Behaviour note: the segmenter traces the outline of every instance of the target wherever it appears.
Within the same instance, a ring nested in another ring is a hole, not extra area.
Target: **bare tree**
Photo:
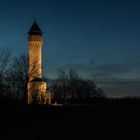
[[[29,77],[28,76],[28,56],[27,56],[23,54],[23,55],[20,56],[15,58],[9,70],[9,76],[8,76],[10,83],[9,83],[11,87],[11,93],[12,91],[14,95],[15,94],[16,97],[19,97],[19,94],[20,96],[21,94],[26,101],[27,91],[27,85]]]
[[[14,62],[11,67],[11,72],[10,77],[13,84],[12,83],[13,90],[16,94],[17,98],[21,94],[25,102],[27,102],[27,91],[28,93],[28,90],[31,95],[28,94],[28,95],[31,100],[33,99],[33,103],[38,104],[37,102],[41,103],[45,103],[46,101],[46,91],[43,91],[46,89],[43,86],[43,84],[45,84],[42,79],[40,66],[37,61],[36,63],[35,60],[32,65],[32,62],[29,68],[29,60],[28,56],[24,55],[18,56],[20,57],[15,58]]]
[[[9,66],[11,61],[11,53],[12,55],[11,50],[7,49],[0,49],[0,92],[1,96],[3,93],[5,95],[7,91],[8,86],[7,83],[6,78],[8,71]]]
[[[27,101],[27,97],[28,87],[29,78],[32,77],[32,80],[37,79],[42,80],[37,77],[35,77],[35,73],[37,72],[40,67],[34,62],[35,63],[30,66],[30,74],[29,71],[29,59],[27,55],[24,54],[20,56],[15,58],[13,64],[11,65],[9,78],[11,82],[11,86],[13,90],[13,91],[16,95],[18,97],[21,95],[25,101]],[[32,97],[36,97],[35,95]],[[36,92],[35,90],[34,92]]]
[[[81,78],[80,77],[76,70],[71,69],[67,74],[65,71],[61,71],[58,73],[58,77],[53,86],[52,87],[52,92],[54,93],[54,97],[58,99],[66,99],[64,100],[73,99],[82,99],[82,98],[86,99],[98,97],[104,97],[104,93],[103,90],[97,88],[93,81],[89,80],[85,80]]]
[[[24,99],[25,102],[27,102],[27,96],[28,88],[29,76],[30,78],[30,82],[35,79],[38,79],[42,81],[39,82],[43,82],[42,79],[41,80],[42,76],[40,74],[40,66],[38,66],[38,63],[31,64],[29,72],[29,60],[28,56],[24,54],[18,57],[14,58],[11,57],[11,51],[4,49],[0,49],[0,95],[2,95],[2,97],[14,98],[20,98]],[[37,93],[39,94],[40,102],[45,102],[46,98],[44,98],[44,92],[42,93]],[[37,83],[39,81],[34,81],[32,82]],[[36,75],[40,77],[35,77]],[[35,97],[33,94],[33,98]],[[34,92],[36,92],[35,90]]]

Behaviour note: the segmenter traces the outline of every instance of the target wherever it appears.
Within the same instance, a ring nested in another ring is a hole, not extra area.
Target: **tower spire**
[[[36,21],[37,20],[35,20],[28,33],[30,35],[42,35],[42,32]]]

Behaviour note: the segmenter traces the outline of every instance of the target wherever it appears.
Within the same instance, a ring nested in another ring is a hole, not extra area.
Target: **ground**
[[[92,139],[96,137],[100,138],[101,137],[107,138],[111,137],[113,133],[113,138],[119,138],[122,134],[124,138],[127,136],[132,136],[133,140],[139,130],[140,124],[140,114],[139,116],[140,109],[140,105],[134,104],[125,104],[121,105],[113,104],[104,105],[84,105],[62,106],[52,106],[54,107],[48,106],[13,106],[0,107],[0,125],[1,129],[0,133],[1,139],[18,139],[22,140],[22,139],[26,140],[28,139],[32,140],[59,139],[71,140],[76,139]]]

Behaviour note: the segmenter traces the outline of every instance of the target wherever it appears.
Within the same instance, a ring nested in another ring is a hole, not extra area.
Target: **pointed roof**
[[[28,33],[30,35],[42,35],[42,31],[41,30],[35,20],[34,22]]]

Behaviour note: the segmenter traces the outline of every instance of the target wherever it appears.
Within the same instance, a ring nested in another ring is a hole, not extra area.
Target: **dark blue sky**
[[[139,95],[140,91],[138,87],[132,88],[132,91],[126,87],[130,87],[131,83],[136,86],[138,84],[134,84],[134,81],[140,81],[140,6],[140,2],[137,0],[93,0],[95,1],[87,0],[18,0],[0,0],[0,48],[12,48],[14,51],[14,55],[19,55],[23,53],[28,53],[27,38],[27,33],[33,22],[33,17],[35,16],[40,27],[44,33],[43,36],[44,40],[43,55],[43,62],[44,74],[48,77],[55,78],[58,70],[61,69],[67,70],[73,68],[77,70],[82,77],[95,80],[101,87],[105,87],[105,90],[115,96],[122,96],[122,91],[127,95]],[[129,82],[129,84],[125,83],[125,87],[121,88],[123,86],[118,86],[122,80]],[[107,81],[113,81],[108,84],[106,89]],[[113,86],[114,81],[118,81],[114,84]],[[102,80],[104,82],[100,84]],[[124,88],[125,91],[121,90]],[[113,91],[113,87],[115,87]]]

